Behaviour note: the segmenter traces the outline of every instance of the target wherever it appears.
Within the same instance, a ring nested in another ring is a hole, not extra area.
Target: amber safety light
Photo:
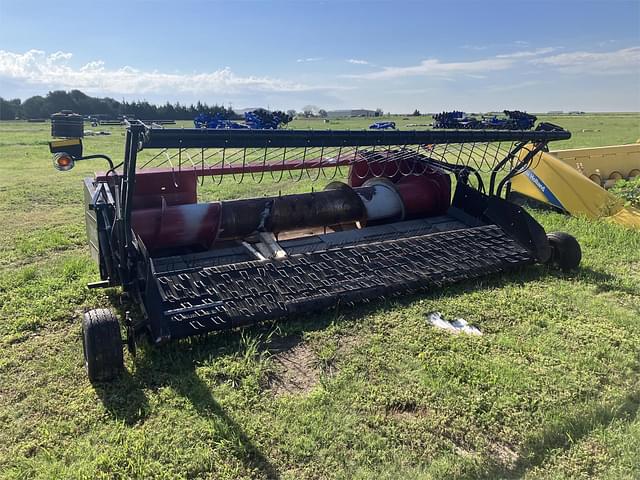
[[[74,166],[74,161],[73,157],[66,153],[62,152],[60,153],[56,153],[53,158],[54,167],[58,170],[62,171],[66,171],[71,170]]]

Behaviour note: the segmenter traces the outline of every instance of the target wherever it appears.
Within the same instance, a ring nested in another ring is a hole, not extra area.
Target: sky
[[[157,103],[206,101],[236,108],[259,107],[300,110],[308,104],[326,109],[379,108],[392,113],[429,112],[456,109],[470,112],[515,109],[539,112],[552,110],[615,111],[640,111],[640,0],[436,1],[172,1],[64,1],[0,0],[0,96],[7,99],[24,98],[57,89],[79,89],[90,95]]]

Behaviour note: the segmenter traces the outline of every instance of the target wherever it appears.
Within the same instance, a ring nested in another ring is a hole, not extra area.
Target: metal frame
[[[314,147],[367,146],[380,146],[459,143],[500,142],[510,141],[521,142],[544,142],[569,139],[571,134],[564,129],[528,131],[524,130],[429,130],[421,131],[317,130],[240,130],[178,129],[153,129],[140,124],[132,124],[130,128],[144,128],[145,132],[140,144],[140,149],[159,148],[237,148]]]
[[[427,164],[455,173],[461,188],[471,196],[456,207],[473,210],[475,201],[481,203],[493,199],[507,203],[499,197],[509,179],[525,170],[549,141],[570,138],[570,133],[558,127],[532,131],[485,130],[405,131],[317,131],[295,130],[264,131],[181,129],[154,129],[138,121],[127,126],[124,157],[121,174],[111,167],[105,178],[110,188],[98,188],[94,193],[93,204],[107,231],[111,258],[105,259],[109,271],[117,276],[103,282],[96,282],[95,287],[120,285],[135,298],[144,312],[145,306],[145,287],[150,259],[132,228],[132,215],[138,153],[144,149],[189,148],[291,148],[420,146],[446,143],[513,142],[511,150],[491,170],[489,190],[485,196],[482,177],[473,167],[440,161],[420,153],[420,159]],[[496,207],[507,223],[518,223],[515,232],[510,232],[508,225],[501,225],[509,234],[517,238],[523,232],[542,228],[525,213],[511,211],[500,204]],[[321,168],[328,165],[320,160],[303,162],[298,166],[284,163],[243,166],[239,168],[253,167],[257,171],[273,171],[301,168]],[[234,169],[210,167],[198,172],[198,176],[234,173]],[[517,163],[496,186],[498,172],[515,159]],[[475,175],[479,188],[474,189],[467,185],[469,175]],[[543,251],[548,245],[532,242],[531,251]],[[350,165],[354,156],[340,160],[342,165]],[[525,239],[535,236],[525,232]],[[108,209],[114,209],[113,215],[109,215]],[[531,143],[533,148],[526,148]]]

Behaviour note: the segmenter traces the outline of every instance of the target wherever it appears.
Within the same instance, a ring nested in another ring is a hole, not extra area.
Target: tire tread
[[[85,364],[90,381],[95,382],[109,381],[117,377],[124,368],[123,349],[120,328],[117,318],[110,309],[101,308],[87,311],[83,317],[83,347]]]

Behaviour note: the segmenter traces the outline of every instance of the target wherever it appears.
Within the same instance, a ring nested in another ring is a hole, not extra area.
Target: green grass
[[[469,282],[425,294],[174,343],[158,348],[143,345],[136,360],[126,354],[127,374],[114,384],[92,387],[82,368],[79,319],[82,311],[101,305],[124,311],[117,290],[87,291],[85,284],[99,277],[85,247],[81,179],[103,166],[80,162],[72,172],[62,174],[52,169],[47,148],[48,124],[0,123],[0,430],[0,478],[340,478],[530,478],[639,478],[640,472],[640,233],[607,223],[534,211],[547,230],[564,230],[578,237],[584,251],[581,270],[568,276],[538,265],[518,273]],[[640,136],[639,115],[589,115],[548,119],[572,129],[575,136],[558,148],[633,142]],[[483,337],[452,336],[428,327],[425,315],[435,309],[450,317],[463,317],[484,331]],[[115,133],[109,137],[88,137],[84,149],[122,157],[123,139],[120,127],[104,127]],[[239,197],[256,190],[251,182],[239,187],[223,183],[220,197]],[[361,128],[371,122],[365,118],[328,124],[332,128]],[[316,120],[299,120],[294,127],[321,128],[328,126]],[[427,123],[429,119],[409,117],[396,123]],[[261,194],[275,187],[260,187]]]
[[[611,190],[614,194],[622,198],[625,204],[633,207],[640,208],[640,176],[633,178],[620,180],[615,183]]]

